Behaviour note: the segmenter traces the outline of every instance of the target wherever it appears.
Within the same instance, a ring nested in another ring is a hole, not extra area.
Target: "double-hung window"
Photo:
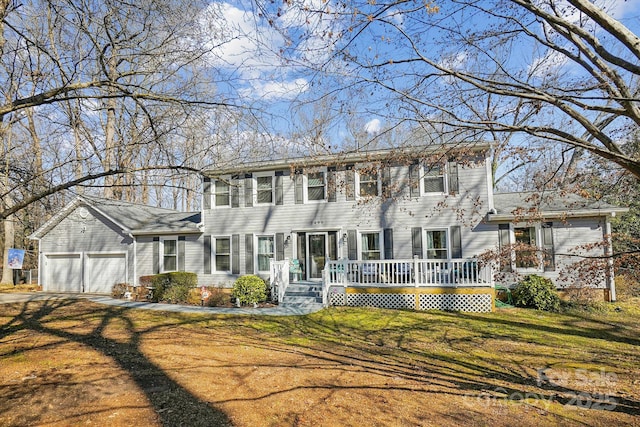
[[[361,259],[365,261],[368,260],[381,260],[381,254],[380,233],[375,232],[373,233],[361,233]]]
[[[424,172],[423,183],[424,193],[445,193],[445,176],[444,169],[443,165],[434,164],[436,165],[424,165]]]
[[[514,227],[515,251],[515,258],[516,268],[537,268],[539,264],[536,248],[536,227]]]
[[[325,176],[324,172],[312,172],[307,174],[307,200],[314,201],[318,201],[325,200]]]
[[[258,262],[258,271],[269,271],[270,267],[270,259],[274,257],[274,236],[258,236],[258,248],[257,252]]]
[[[268,204],[273,203],[273,177],[269,175],[270,176],[259,176],[256,178],[257,190],[257,203],[261,204]]]
[[[359,193],[360,197],[366,197],[377,196],[379,195],[378,186],[378,172],[374,170],[375,171],[360,171],[358,175],[359,175]]]
[[[215,206],[229,206],[230,202],[230,190],[229,183],[221,180],[216,180],[215,183],[214,193],[215,199]]]
[[[178,267],[178,254],[177,239],[162,239],[162,255],[162,272],[166,272],[177,271]]]
[[[428,259],[447,259],[448,257],[447,234],[446,230],[426,230],[426,253]]]
[[[217,237],[215,240],[215,270],[218,271],[227,272],[231,271],[231,239],[228,237]]]

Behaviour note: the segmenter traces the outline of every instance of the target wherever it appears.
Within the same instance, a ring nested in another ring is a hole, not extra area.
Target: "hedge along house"
[[[214,168],[203,171],[202,212],[186,213],[80,196],[32,235],[40,241],[40,277],[45,290],[109,292],[110,286],[120,281],[137,284],[140,276],[169,271],[188,271],[197,273],[200,285],[221,284],[229,286],[240,275],[257,274],[270,279],[282,303],[288,294],[301,291],[290,282],[305,282],[308,290],[319,291],[323,303],[412,308],[438,308],[473,311],[491,311],[494,293],[492,273],[510,271],[506,284],[515,283],[518,274],[536,273],[553,278],[560,287],[568,283],[557,267],[569,263],[561,254],[586,242],[596,245],[593,249],[575,249],[575,254],[606,255],[608,247],[598,246],[609,226],[609,217],[622,210],[610,206],[581,203],[562,204],[561,199],[549,199],[538,211],[541,215],[522,216],[522,211],[532,213],[533,198],[493,194],[488,144],[479,143],[467,146],[441,145],[249,163],[226,169]],[[528,236],[528,242],[540,250],[539,262],[522,265],[517,251],[496,265],[480,266],[477,256],[523,240]],[[595,286],[613,291],[611,277],[607,271]],[[555,262],[553,270],[546,261],[551,257]]]
[[[39,241],[39,279],[44,291],[99,293],[110,293],[115,283],[136,283],[139,275],[159,273],[161,263],[169,270],[175,270],[189,268],[196,271],[202,267],[192,264],[186,265],[186,241],[197,241],[201,234],[199,213],[182,213],[171,210],[80,195],[37,230],[30,237]]]

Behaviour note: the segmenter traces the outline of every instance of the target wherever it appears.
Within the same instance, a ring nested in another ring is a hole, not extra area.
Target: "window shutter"
[[[283,177],[281,173],[276,172],[275,179],[275,204],[278,205],[283,205]]]
[[[420,170],[420,165],[416,163],[409,165],[409,175],[410,193],[410,197],[420,197],[420,184],[419,180]]]
[[[454,194],[459,192],[458,168],[457,162],[453,161],[448,161],[448,189],[449,193]]]
[[[393,251],[393,229],[389,228],[385,228],[387,229],[384,229],[384,258],[387,259],[392,259],[394,258]]]
[[[336,185],[337,185],[336,178],[336,167],[329,167],[327,173],[327,198],[328,202],[336,202],[337,198]]]
[[[542,223],[542,241],[543,251],[544,271],[555,271],[555,255],[553,237],[553,222]]]
[[[240,234],[233,234],[231,242],[232,248],[232,274],[240,274]]]
[[[347,233],[348,260],[358,260],[357,245],[357,230],[348,230]]]
[[[451,232],[451,257],[455,259],[463,258],[462,257],[461,231],[461,226],[451,226],[450,230]]]
[[[179,236],[178,239],[178,249],[177,247],[178,253],[178,271],[185,271],[185,245],[186,237],[184,236]]]
[[[153,255],[153,274],[159,274],[160,270],[160,253],[159,248],[160,238],[158,237],[153,237],[153,249],[152,247]]]
[[[212,274],[212,267],[211,262],[212,258],[211,254],[212,252],[212,236],[204,236],[203,241],[204,242],[203,247],[204,274]]]
[[[382,180],[382,196],[385,198],[390,198],[391,196],[391,170],[389,166],[387,166],[382,168],[381,173],[382,177],[381,182]]]
[[[412,256],[417,256],[421,259],[423,258],[422,235],[422,227],[413,227],[411,233],[412,231]]]
[[[347,165],[345,172],[345,192],[347,201],[351,201],[355,200],[355,171],[353,165]]]
[[[239,207],[240,203],[239,198],[239,189],[238,176],[236,175],[231,177],[231,186],[230,190],[231,202],[231,208],[235,208]]]
[[[499,244],[500,252],[502,252],[503,248],[508,247],[510,243],[510,228],[509,224],[499,224]],[[512,272],[511,263],[511,254],[510,252],[503,257],[500,257],[500,272]]]
[[[284,233],[277,233],[275,234],[276,254],[275,252],[276,261],[279,261],[284,260]]]
[[[205,177],[203,180],[203,209],[210,209],[211,207],[211,179]]]
[[[245,207],[249,207],[253,206],[253,179],[252,174],[245,174],[244,184],[245,192]]]
[[[254,274],[254,267],[253,244],[253,234],[246,234],[245,237],[245,274]]]
[[[295,203],[298,204],[302,204],[304,203],[303,190],[303,186],[304,184],[302,171],[296,171],[295,174],[294,179],[295,189]]]

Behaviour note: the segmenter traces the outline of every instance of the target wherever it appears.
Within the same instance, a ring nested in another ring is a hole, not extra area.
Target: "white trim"
[[[377,167],[369,172],[366,171],[370,169],[367,168],[365,163],[361,165],[356,165],[354,168],[354,172],[355,177],[354,182],[354,186],[355,196],[356,200],[378,197],[382,196],[382,189],[381,170]],[[360,185],[361,181],[360,178],[361,174],[360,170],[363,170],[362,174],[366,174],[375,172],[376,176],[376,195],[371,196],[367,195],[364,196],[360,194]]]
[[[422,162],[418,164],[420,165],[419,174],[419,179],[420,195],[424,197],[425,196],[440,196],[447,195],[448,193],[449,182],[447,162],[442,163],[442,162],[435,163],[429,167],[434,167],[438,166],[441,168],[442,174],[433,176],[434,178],[442,176],[443,184],[443,192],[427,192],[425,189],[424,179],[427,177],[425,169],[428,165]]]
[[[218,236],[211,236],[211,252],[210,254],[211,258],[212,274],[219,273],[231,273],[232,269],[233,246],[232,235],[220,235]],[[218,270],[217,266],[216,257],[217,254],[216,249],[216,243],[218,239],[229,239],[229,254],[228,252],[229,260],[229,270]]]
[[[370,230],[364,229],[366,230],[357,230],[357,240],[356,245],[358,252],[357,256],[358,260],[363,261],[367,261],[362,258],[363,249],[362,246],[362,234],[379,234],[379,245],[380,261],[385,259],[384,247],[385,249],[384,234],[384,229],[378,229]]]
[[[253,206],[268,206],[275,205],[275,171],[269,171],[267,172],[257,172],[252,174],[252,178],[253,182],[252,189],[253,195],[252,193]],[[271,177],[271,202],[258,202],[258,177]]]
[[[271,258],[275,258],[276,250],[275,234],[254,234],[254,271],[258,273],[266,273],[270,272],[270,269],[264,270],[259,270],[259,248],[260,250],[259,241],[260,238],[271,238],[273,243],[273,250]]]
[[[309,204],[324,203],[328,202],[328,188],[327,184],[328,178],[327,169],[326,167],[322,167],[303,171],[303,198],[304,204]],[[323,173],[323,183],[324,195],[323,199],[315,200],[310,200],[308,197],[308,175],[311,173]]]
[[[211,204],[211,209],[226,209],[231,208],[231,185],[230,180],[231,182],[230,176],[224,176],[211,180],[210,190]],[[226,182],[228,191],[227,194],[228,200],[228,204],[224,205],[217,205],[217,194],[216,190],[217,188],[217,184],[219,181]]]
[[[179,258],[178,239],[178,235],[173,236],[159,236],[159,273],[175,272],[179,270],[178,265],[179,267]],[[165,264],[164,259],[165,255],[164,250],[164,241],[176,241],[176,252],[175,254],[176,266],[175,270],[169,270],[165,269]]]
[[[441,260],[443,261],[451,259],[451,236],[450,227],[445,227],[423,228],[422,238],[423,242],[423,255],[424,259],[431,260]],[[428,243],[427,232],[433,232],[436,231],[445,231],[446,258],[429,258],[428,253],[429,249],[427,243]],[[434,192],[429,194],[435,194]]]

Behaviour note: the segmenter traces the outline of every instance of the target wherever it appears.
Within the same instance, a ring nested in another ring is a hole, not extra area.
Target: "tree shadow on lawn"
[[[630,346],[629,351],[633,351],[636,340],[611,331],[585,327],[578,329],[529,324],[518,320],[508,321],[465,313],[439,312],[435,313],[411,313],[416,316],[422,316],[423,321],[413,321],[410,325],[392,324],[392,318],[402,316],[402,312],[392,315],[378,328],[371,329],[371,324],[364,318],[361,328],[358,324],[344,325],[338,313],[338,319],[333,318],[334,311],[328,310],[321,314],[298,317],[292,321],[291,328],[282,330],[281,335],[309,335],[315,338],[307,345],[299,345],[295,352],[325,362],[329,366],[341,366],[345,370],[359,369],[388,377],[420,382],[427,386],[435,386],[440,389],[439,393],[453,395],[481,403],[493,400],[522,400],[531,399],[557,403],[564,406],[619,412],[635,416],[640,415],[640,401],[621,396],[611,389],[612,385],[599,384],[604,390],[593,391],[593,378],[579,379],[585,373],[567,371],[576,382],[575,387],[546,377],[544,372],[537,371],[547,366],[536,367],[515,365],[511,362],[500,363],[498,349],[496,355],[499,360],[468,357],[464,352],[468,337],[443,337],[441,344],[445,346],[447,351],[432,351],[411,348],[412,335],[433,336],[436,329],[453,321],[473,320],[476,328],[470,331],[474,339],[482,341],[497,337],[485,327],[496,323],[521,328],[533,327],[547,333],[588,338],[610,339]],[[262,336],[252,341],[253,346],[271,350],[292,351],[278,339]],[[523,359],[540,356],[538,346],[532,346],[530,353],[521,355]],[[576,359],[566,361],[580,365],[584,360]],[[498,338],[514,339],[513,335]],[[463,345],[456,349],[456,343]],[[497,351],[488,347],[487,351]],[[245,342],[251,339],[245,336]],[[321,343],[333,344],[328,346]]]
[[[50,324],[60,320],[54,316],[56,311],[74,307],[79,300],[50,300],[33,303],[24,303],[19,314],[4,325],[0,326],[0,340],[22,330],[28,330],[48,335],[89,347],[113,360],[135,382],[151,404],[160,423],[165,426],[187,425],[192,426],[222,426],[233,425],[225,413],[198,398],[168,376],[166,372],[147,358],[141,348],[141,340],[144,335],[167,325],[161,324],[139,331],[127,316],[128,308],[104,306],[82,310],[78,320],[89,315],[98,322],[86,333],[71,332],[69,327],[55,327]],[[109,324],[115,321],[121,322],[130,339],[122,341],[105,336],[105,331]],[[88,322],[84,322],[81,326],[87,326]],[[194,321],[187,319],[186,323]]]

